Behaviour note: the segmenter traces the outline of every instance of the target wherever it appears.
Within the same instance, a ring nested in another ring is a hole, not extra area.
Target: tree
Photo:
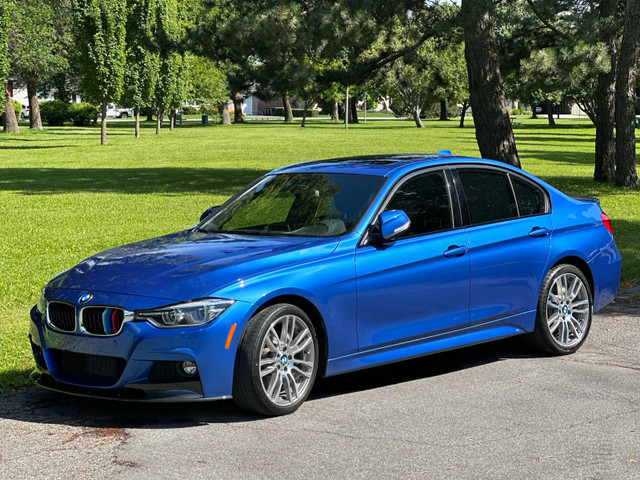
[[[8,0],[0,0],[0,113],[3,113],[5,109],[5,97],[8,97],[6,90],[7,79],[9,70],[8,47],[9,12],[8,9]]]
[[[228,101],[229,95],[229,87],[224,73],[220,70],[215,62],[207,58],[193,55],[188,56],[190,87],[188,97],[190,100],[199,102],[201,106],[207,109],[218,108],[220,104]]]
[[[470,102],[476,130],[476,137],[482,157],[501,161],[520,168],[520,162],[506,104],[506,100],[499,68],[492,13],[493,4],[492,0],[462,0],[462,15],[465,43],[465,53],[469,82]]]
[[[597,28],[599,41],[606,47],[609,60],[609,68],[601,72],[598,77],[595,97],[594,108],[595,117],[594,122],[596,128],[595,155],[594,180],[602,182],[613,182],[615,177],[615,136],[614,132],[615,112],[615,89],[619,25],[616,16],[618,8],[618,0],[601,0],[599,8],[599,19]]]
[[[620,50],[620,56],[616,89],[616,107],[615,111],[616,125],[616,166],[615,179],[616,185],[628,187],[638,188],[638,178],[636,168],[635,112],[637,99],[635,90],[638,74],[638,62],[640,50],[640,0],[627,0],[624,29]]]
[[[135,125],[134,136],[140,138],[140,111],[143,107],[153,104],[154,94],[158,74],[159,64],[158,55],[149,50],[149,46],[155,19],[155,13],[157,0],[127,0],[126,42],[126,66],[124,74],[124,85],[122,101],[125,105],[134,109]]]
[[[75,6],[75,32],[81,55],[82,81],[83,92],[85,97],[96,102],[101,102],[101,144],[107,144],[106,127],[107,104],[120,97],[122,90],[125,59],[126,0],[77,0]]]
[[[22,84],[26,84],[30,111],[29,117],[30,127],[35,130],[42,130],[37,91],[38,85],[43,81],[62,71],[67,65],[67,60],[62,54],[55,27],[53,23],[53,9],[48,1],[41,0],[12,0],[13,6],[11,10],[11,27],[9,31],[9,46],[11,70],[18,78]]]
[[[158,0],[155,20],[153,28],[154,50],[159,55],[159,74],[155,90],[156,124],[156,134],[160,133],[164,113],[166,109],[170,109],[170,129],[174,126],[176,109],[181,107],[188,94],[188,84],[187,65],[180,43],[184,39],[185,31],[185,14],[188,10],[189,5],[173,0]]]

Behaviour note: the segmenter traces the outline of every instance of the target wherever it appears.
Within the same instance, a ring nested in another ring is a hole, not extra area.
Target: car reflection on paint
[[[239,407],[268,416],[294,412],[309,395],[315,379],[515,335],[524,335],[537,349],[557,355],[575,352],[587,338],[593,313],[616,297],[621,259],[613,241],[611,223],[594,198],[571,198],[523,171],[493,161],[452,156],[447,152],[434,155],[383,155],[310,162],[280,168],[256,180],[219,207],[209,208],[194,228],[101,252],[53,278],[42,290],[41,298],[31,312],[30,338],[36,365],[33,377],[42,386],[66,393],[129,400],[164,401],[233,398]]]

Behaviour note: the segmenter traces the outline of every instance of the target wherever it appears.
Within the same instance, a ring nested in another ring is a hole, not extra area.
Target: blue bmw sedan
[[[570,197],[525,172],[494,161],[452,156],[446,152],[434,155],[381,155],[308,162],[277,169],[253,182],[222,205],[206,211],[196,226],[176,233],[123,246],[94,255],[49,281],[31,312],[30,339],[36,366],[33,377],[40,386],[67,393],[127,400],[168,401],[232,398],[241,408],[267,416],[294,412],[309,395],[315,379],[516,335],[524,335],[534,347],[553,356],[575,352],[586,340],[594,312],[615,298],[620,274],[620,257],[613,240],[611,222],[594,198]]]

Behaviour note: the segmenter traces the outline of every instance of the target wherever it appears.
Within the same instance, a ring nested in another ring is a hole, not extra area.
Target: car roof
[[[430,166],[461,164],[472,164],[491,165],[509,168],[505,163],[478,158],[459,156],[454,156],[447,152],[443,153],[433,154],[394,154],[358,156],[337,158],[305,162],[282,167],[271,172],[275,174],[286,173],[337,173],[371,175],[390,177],[402,174],[414,170]]]

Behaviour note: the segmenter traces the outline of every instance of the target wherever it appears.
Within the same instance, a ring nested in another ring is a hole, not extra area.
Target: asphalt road
[[[243,479],[334,479],[415,478],[442,479],[640,479],[640,295],[622,297],[595,317],[590,337],[577,354],[565,357],[544,357],[528,355],[518,340],[508,340],[319,381],[310,398],[294,415],[267,419],[244,415],[231,402],[161,405],[128,404],[70,397],[34,388],[0,396],[0,479],[48,478],[137,479],[173,478]]]

